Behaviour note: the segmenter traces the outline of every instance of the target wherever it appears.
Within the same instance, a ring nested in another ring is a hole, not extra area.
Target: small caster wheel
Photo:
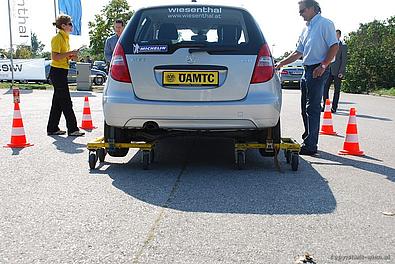
[[[291,167],[293,171],[297,171],[298,170],[299,160],[299,154],[297,153],[291,153]]]
[[[97,160],[97,156],[96,154],[92,152],[92,153],[89,154],[89,166],[91,170],[95,169]]]
[[[285,150],[284,153],[286,160],[287,163],[290,163],[291,161],[291,155],[292,155],[291,151],[287,150]]]
[[[105,161],[105,157],[107,153],[106,149],[102,148],[97,150],[97,155],[99,159],[99,160],[101,163]]]
[[[150,160],[150,152],[145,150],[142,153],[142,159],[143,169],[146,170],[149,168]]]
[[[246,162],[245,156],[245,152],[243,151],[237,151],[236,156],[236,165],[238,170],[242,170],[245,166]]]
[[[155,159],[155,153],[153,148],[150,152],[150,163],[153,163]]]

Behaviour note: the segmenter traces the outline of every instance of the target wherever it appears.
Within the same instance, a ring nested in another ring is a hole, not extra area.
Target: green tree
[[[0,59],[4,59],[8,57],[8,53],[10,53],[8,51],[4,49],[0,49]]]
[[[42,52],[40,55],[41,58],[45,58],[46,60],[50,60],[51,58],[51,52]]]
[[[357,93],[366,93],[381,88],[388,89],[395,86],[395,16],[385,21],[381,21],[375,20],[365,24],[360,24],[359,29],[355,32],[351,32],[345,41],[348,46],[348,62],[346,72],[346,78],[344,88],[345,91]]]
[[[109,4],[103,7],[100,13],[95,15],[94,21],[89,22],[89,32],[91,53],[91,57],[96,60],[104,60],[104,48],[105,40],[112,34],[114,21],[117,19],[122,19],[126,22],[130,20],[133,15],[134,11],[130,10],[130,6],[126,0],[111,0]]]
[[[31,50],[33,54],[34,57],[40,56],[43,49],[44,49],[45,45],[40,41],[38,39],[37,35],[34,33],[32,33],[31,36]]]
[[[29,46],[19,45],[18,45],[16,50],[15,53],[14,58],[17,59],[31,59],[33,54]]]

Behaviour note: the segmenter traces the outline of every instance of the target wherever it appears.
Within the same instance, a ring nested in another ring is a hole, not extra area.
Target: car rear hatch
[[[257,25],[249,13],[242,9],[226,7],[189,5],[190,6],[171,6],[142,9],[135,14],[121,38],[118,49],[122,49],[135,95],[142,100],[189,101],[224,101],[241,100],[246,96],[256,67],[258,54],[263,46],[267,49],[265,63],[272,64],[272,60],[264,39]]]

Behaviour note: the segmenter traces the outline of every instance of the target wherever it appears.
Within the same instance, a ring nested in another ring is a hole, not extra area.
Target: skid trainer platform
[[[246,163],[246,157],[245,152],[249,149],[258,149],[262,155],[273,156],[275,164],[278,170],[280,170],[278,159],[278,154],[280,150],[283,150],[286,158],[287,163],[291,163],[291,167],[293,171],[297,171],[299,163],[299,152],[301,147],[299,143],[295,140],[291,138],[281,138],[281,141],[278,145],[269,140],[265,143],[235,143],[235,161],[237,169],[243,169]]]
[[[120,148],[137,148],[142,150],[142,158],[143,170],[147,170],[149,166],[154,160],[154,149],[155,143],[138,142],[126,143],[105,142],[104,137],[100,137],[87,144],[87,148],[89,151],[89,166],[91,170],[95,169],[98,158],[100,162],[104,162],[106,154],[107,154],[107,150],[111,149]]]
[[[273,156],[275,164],[278,170],[280,170],[278,159],[278,154],[280,150],[283,150],[287,163],[290,163],[293,171],[298,171],[300,145],[297,141],[291,138],[281,138],[281,143],[276,144],[269,140],[265,143],[235,143],[235,159],[236,167],[241,170],[245,167],[246,161],[246,156],[245,152],[249,149],[258,149],[263,156]],[[116,148],[139,148],[142,152],[142,160],[143,170],[148,170],[149,166],[154,160],[154,151],[155,143],[138,142],[126,143],[105,142],[104,137],[100,137],[87,144],[87,148],[89,151],[89,166],[91,170],[95,169],[97,161],[104,162],[107,151]]]

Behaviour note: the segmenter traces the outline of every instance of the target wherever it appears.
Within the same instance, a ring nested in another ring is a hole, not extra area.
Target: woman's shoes
[[[77,137],[85,135],[85,133],[78,130],[73,132],[72,132],[67,135],[69,136],[73,136]]]
[[[66,134],[66,131],[58,130],[59,131],[51,132],[47,132],[47,135],[62,135]]]
[[[72,136],[77,137],[85,135],[85,133],[78,130],[73,132],[72,132],[68,134],[68,136]],[[66,131],[60,130],[53,132],[47,132],[47,135],[51,136],[54,135],[62,135],[66,134]]]

